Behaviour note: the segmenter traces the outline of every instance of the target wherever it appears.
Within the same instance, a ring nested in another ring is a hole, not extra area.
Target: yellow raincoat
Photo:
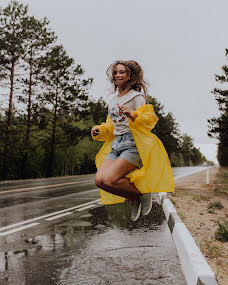
[[[137,114],[137,116],[134,122],[129,118],[129,126],[135,141],[143,165],[139,170],[137,168],[125,176],[129,178],[131,182],[135,184],[136,188],[142,193],[155,192],[174,192],[174,182],[170,162],[166,151],[160,139],[154,134],[151,131],[157,123],[158,119],[151,104],[145,104],[132,113]],[[98,170],[107,155],[111,150],[111,146],[115,136],[113,133],[114,128],[111,119],[108,115],[106,122],[98,126],[99,130],[99,135],[95,136],[91,134],[94,140],[101,141],[106,141],[96,156],[95,162]],[[125,198],[112,194],[100,189],[101,201],[104,204],[124,203]]]

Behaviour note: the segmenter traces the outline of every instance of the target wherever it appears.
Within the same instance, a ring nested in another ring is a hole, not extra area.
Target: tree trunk
[[[57,116],[58,98],[58,89],[57,87],[56,92],[55,100],[54,111],[53,125],[52,134],[50,150],[50,155],[48,165],[47,177],[52,177],[53,175],[54,164],[55,158],[56,139],[56,132]]]
[[[30,62],[30,69],[29,82],[28,99],[28,106],[27,110],[28,112],[27,123],[27,127],[25,140],[24,149],[24,155],[22,161],[22,177],[23,179],[27,177],[26,168],[27,168],[28,154],[30,147],[30,143],[31,125],[31,109],[32,85],[32,74],[33,76],[32,69],[32,65]]]
[[[66,155],[66,159],[65,170],[64,176],[68,175],[67,174],[68,161],[68,157]]]
[[[15,63],[16,62],[12,61],[10,79],[10,89],[9,106],[7,123],[6,128],[6,132],[4,152],[3,163],[2,176],[3,180],[6,180],[8,177],[8,169],[9,157],[10,141],[10,137],[12,122],[12,115],[13,99],[14,83],[14,79]]]

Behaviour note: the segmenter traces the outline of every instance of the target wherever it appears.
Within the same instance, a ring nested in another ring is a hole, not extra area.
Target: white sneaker
[[[144,215],[144,216],[149,214],[152,208],[152,193],[148,193],[144,194],[140,196],[139,195],[139,200],[142,206],[142,215]]]
[[[131,219],[132,221],[136,221],[139,217],[141,213],[141,209],[142,207],[140,202],[139,199],[138,199],[134,205],[130,200],[131,210]]]

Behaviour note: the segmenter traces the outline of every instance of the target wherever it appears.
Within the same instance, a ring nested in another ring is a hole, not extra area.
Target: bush
[[[220,209],[224,208],[224,207],[220,201],[215,201],[217,202],[213,202],[209,204],[208,209],[211,209],[216,208]]]
[[[218,220],[217,222],[218,226],[219,226],[215,233],[215,238],[220,241],[224,242],[228,241],[228,220],[226,220],[222,225]]]

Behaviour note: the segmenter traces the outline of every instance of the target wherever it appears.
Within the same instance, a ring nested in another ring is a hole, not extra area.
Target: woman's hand
[[[117,107],[118,105],[120,115],[123,114],[124,114],[128,117],[134,122],[134,121],[136,117],[136,116],[133,112],[132,113],[126,105],[119,106],[121,105],[117,104]]]
[[[99,135],[99,131],[98,127],[93,127],[92,130],[92,135],[95,136]]]

